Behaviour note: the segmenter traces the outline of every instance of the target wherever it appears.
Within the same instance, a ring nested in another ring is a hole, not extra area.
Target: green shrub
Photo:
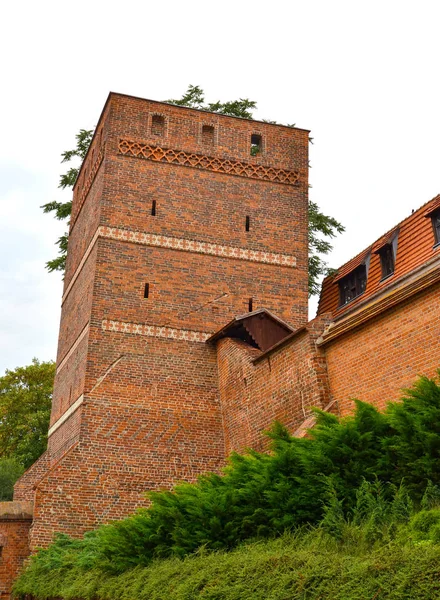
[[[0,459],[0,501],[7,501],[12,500],[14,484],[23,473],[24,469],[18,461],[12,458]]]
[[[321,524],[318,531],[321,538],[367,550],[398,539],[403,544],[407,536],[417,542],[436,543],[439,536],[435,514],[440,498],[440,387],[435,379],[420,378],[399,404],[391,403],[383,414],[370,405],[357,401],[354,415],[342,420],[321,411],[316,411],[317,423],[308,438],[295,439],[278,423],[268,434],[272,441],[271,454],[250,451],[243,455],[233,453],[223,475],[209,474],[199,478],[197,484],[180,484],[171,492],[155,492],[150,494],[152,505],[123,520],[101,527],[81,540],[72,540],[64,536],[58,537],[50,547],[33,557],[17,585],[17,591],[25,590],[37,598],[63,595],[56,586],[48,593],[46,585],[55,585],[54,573],[64,581],[88,581],[93,586],[97,576],[117,576],[135,568],[148,567],[155,559],[182,558],[201,550],[212,552],[232,549],[246,541],[276,537],[305,526]],[[414,507],[420,507],[424,510],[411,520]]]

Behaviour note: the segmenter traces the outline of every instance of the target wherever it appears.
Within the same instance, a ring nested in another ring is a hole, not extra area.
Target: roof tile
[[[334,318],[341,316],[350,309],[371,296],[393,284],[398,279],[408,274],[425,263],[436,253],[440,253],[440,245],[435,247],[433,230],[429,215],[440,206],[440,195],[437,195],[400,223],[382,236],[362,252],[339,268],[337,274],[324,279],[318,309],[318,315],[328,312],[332,313]],[[364,262],[371,251],[371,255],[365,292],[343,306],[339,306],[339,290],[336,283]],[[391,242],[397,232],[398,233],[397,248],[394,273],[386,278],[382,279],[382,272],[378,250],[386,244]]]

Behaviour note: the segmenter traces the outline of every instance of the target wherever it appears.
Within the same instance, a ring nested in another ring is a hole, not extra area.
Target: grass
[[[66,600],[82,599],[120,600],[266,600],[434,600],[440,597],[440,545],[427,541],[414,542],[410,538],[405,544],[401,539],[373,546],[363,543],[357,528],[351,527],[346,531],[343,542],[336,541],[319,528],[285,535],[277,539],[247,544],[229,552],[206,552],[202,549],[196,554],[183,559],[176,558],[157,560],[147,567],[137,567],[120,575],[112,575],[96,569],[87,570],[74,566],[70,568],[52,569],[49,577],[38,576],[29,567],[16,584],[15,593],[20,596],[30,594],[39,599],[62,597]]]

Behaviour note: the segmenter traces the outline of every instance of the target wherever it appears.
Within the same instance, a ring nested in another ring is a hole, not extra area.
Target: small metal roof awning
[[[283,339],[294,331],[289,325],[266,309],[258,309],[258,310],[236,317],[221,329],[208,338],[207,343],[213,343],[225,337],[239,339],[264,352],[265,351]]]
[[[391,244],[395,238],[399,233],[400,226],[398,225],[391,230],[385,234],[374,243],[372,247],[372,252],[375,254],[379,253],[385,246]]]

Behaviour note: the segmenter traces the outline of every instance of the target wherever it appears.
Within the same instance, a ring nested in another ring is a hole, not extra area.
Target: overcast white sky
[[[205,88],[207,101],[228,100],[244,96],[259,102],[255,118],[276,120],[312,130],[311,163],[311,196],[324,211],[342,220],[347,232],[336,239],[329,263],[336,268],[439,191],[440,128],[438,31],[440,12],[439,1],[355,0],[231,1],[213,3],[204,1],[128,2],[22,0],[5,3],[1,11],[0,51],[2,59],[0,127],[0,376],[5,369],[28,364],[34,356],[42,360],[55,359],[60,310],[61,276],[47,273],[44,264],[56,254],[54,243],[65,227],[38,208],[52,199],[68,199],[56,188],[64,166],[60,165],[60,152],[74,146],[74,134],[81,128],[94,128],[109,90],[159,100],[181,96],[191,82]]]

